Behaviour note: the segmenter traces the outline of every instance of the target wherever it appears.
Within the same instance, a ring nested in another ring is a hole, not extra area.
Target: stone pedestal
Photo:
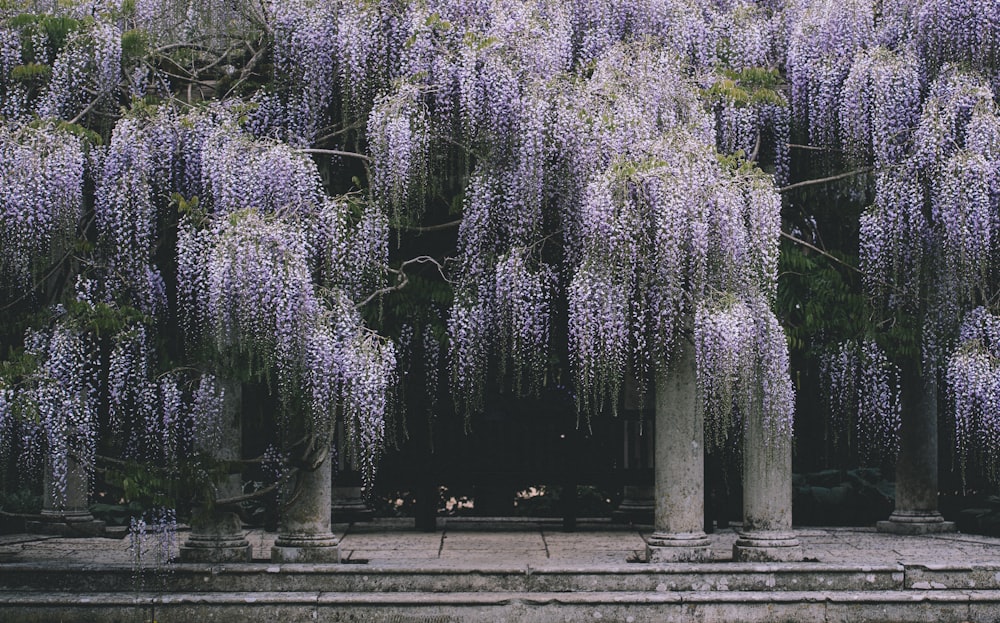
[[[937,386],[935,370],[922,374],[919,360],[911,360],[903,363],[901,383],[901,427],[900,450],[896,467],[895,508],[888,521],[877,522],[877,531],[900,534],[929,534],[955,531],[955,523],[944,521],[938,509]]]
[[[652,468],[654,452],[654,428],[652,419],[640,411],[636,417],[622,419],[623,435],[623,451],[621,459],[621,465],[624,470],[644,471]],[[612,513],[612,520],[620,523],[652,525],[654,520],[654,486],[650,484],[628,484],[623,487],[623,498],[619,505]],[[638,409],[639,401],[637,397],[633,397],[629,406],[629,385],[636,386],[636,381],[626,382],[626,408]]]
[[[204,508],[194,511],[191,523],[192,530],[190,536],[180,548],[180,558],[182,562],[224,563],[237,562],[250,562],[252,558],[251,546],[246,539],[241,520],[236,513]]]
[[[655,498],[654,487],[650,485],[625,485],[623,489],[623,498],[618,507],[612,512],[612,518],[615,522],[634,524],[651,524],[654,520]]]
[[[85,466],[81,465],[71,454],[66,459],[66,481],[65,490],[61,491],[55,482],[50,461],[46,461],[43,489],[43,506],[40,520],[26,522],[25,528],[30,533],[56,535],[68,537],[93,537],[104,536],[105,522],[95,519],[88,509],[89,474]]]
[[[749,418],[745,430],[743,472],[743,524],[733,548],[733,561],[754,562],[780,561],[784,562],[801,561],[803,557],[801,546],[792,529],[792,451],[790,439],[768,440],[761,418]]]
[[[238,514],[233,510],[207,503],[193,513],[190,536],[180,548],[180,559],[184,562],[222,563],[229,562],[251,562],[252,550],[247,540]],[[237,382],[223,383],[223,402],[218,429],[218,438],[199,440],[200,452],[221,461],[233,461],[241,459],[241,413],[242,399],[241,384]],[[241,478],[239,474],[231,474],[218,483],[213,494],[216,499],[238,496],[241,492]]]
[[[301,470],[296,477],[289,501],[283,508],[279,522],[279,533],[271,552],[271,561],[291,563],[336,563],[340,561],[339,541],[331,530],[332,463],[328,459],[313,471]]]
[[[332,491],[332,515],[335,521],[342,522],[372,521],[374,512],[365,505],[361,485],[346,485],[344,486],[333,486]]]
[[[647,561],[652,562],[706,561],[711,559],[710,543],[703,529],[704,517],[704,437],[703,414],[696,390],[696,365],[693,345],[682,341],[668,374],[657,378],[655,391],[654,458],[654,531],[647,544]]]

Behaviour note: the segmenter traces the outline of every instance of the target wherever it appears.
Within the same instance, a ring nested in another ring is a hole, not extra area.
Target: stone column
[[[749,419],[746,426],[743,453],[743,524],[733,548],[733,561],[757,562],[776,561],[789,562],[802,560],[802,549],[792,529],[792,448],[790,439],[768,440],[763,421],[758,417]]]
[[[331,529],[332,479],[332,467],[328,452],[327,457],[315,470],[300,469],[291,489],[290,498],[283,507],[279,522],[279,533],[271,553],[271,560],[277,562],[326,563],[340,563],[339,541]]]
[[[193,512],[191,523],[192,530],[187,540],[180,548],[180,559],[185,562],[223,563],[228,562],[250,562],[252,558],[252,549],[245,536],[241,520],[235,509],[216,505],[210,500]],[[218,436],[196,441],[202,454],[220,461],[237,461],[241,459],[242,441],[241,437],[242,387],[240,382],[222,382],[223,396],[222,411],[219,415]],[[216,500],[239,496],[242,492],[242,480],[240,474],[230,474],[214,487],[213,495]]]
[[[334,485],[332,489],[332,515],[334,520],[338,522],[371,521],[374,515],[373,511],[367,507],[364,501],[362,491],[362,477],[347,460],[348,453],[346,439],[342,421],[338,421],[336,438],[338,443],[337,462],[337,475],[334,479]]]
[[[361,485],[354,485],[341,485],[332,487],[332,513],[335,520],[339,522],[372,521],[374,512],[365,505]]]
[[[636,471],[648,469],[652,464],[652,450],[653,424],[641,412],[637,419],[623,419],[623,448],[622,467],[628,470]],[[612,512],[612,520],[620,523],[639,524],[652,524],[654,513],[654,486],[650,484],[625,484],[623,488],[623,496],[619,506]]]
[[[704,519],[704,436],[703,411],[696,392],[696,364],[693,345],[682,340],[668,375],[657,376],[655,392],[654,457],[654,488],[655,494],[654,531],[647,544],[647,561],[652,562],[706,561],[711,559],[710,543],[703,529]]]
[[[901,428],[900,449],[896,466],[895,507],[888,521],[877,522],[877,531],[899,534],[925,534],[955,531],[955,523],[944,521],[938,509],[937,386],[937,371],[928,371],[922,375],[920,361],[912,359],[903,363],[901,370]]]
[[[655,511],[655,499],[654,486],[648,485],[623,485],[623,497],[618,507],[612,512],[612,519],[617,522],[639,524],[648,524]]]
[[[87,537],[103,536],[106,522],[95,519],[89,510],[88,504],[89,490],[89,473],[85,465],[82,465],[71,453],[66,456],[66,478],[65,489],[61,490],[55,481],[50,459],[46,459],[43,487],[43,506],[40,520],[27,522],[26,527],[27,531],[32,533]]]

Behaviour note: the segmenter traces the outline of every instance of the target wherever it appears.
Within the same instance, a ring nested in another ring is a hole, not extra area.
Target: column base
[[[228,539],[201,537],[193,535],[179,548],[181,562],[204,563],[229,563],[252,562],[252,549],[249,543],[242,537],[236,537]]]
[[[332,517],[335,522],[365,522],[372,521],[375,513],[365,505],[361,492],[361,486],[345,486],[341,487],[335,486],[332,491]]]
[[[331,533],[323,535],[280,535],[271,551],[271,560],[275,562],[294,563],[340,563],[339,540]]]
[[[654,495],[652,486],[624,486],[624,496],[619,506],[612,512],[612,520],[619,523],[654,525]]]
[[[36,534],[55,535],[65,537],[100,537],[104,535],[106,523],[93,517],[89,511],[71,511],[63,512],[42,510],[41,514],[43,518],[39,520],[26,521],[25,526],[26,532]]]
[[[690,533],[670,533],[654,532],[647,543],[647,562],[653,563],[674,562],[704,562],[712,560],[712,554],[709,540],[704,532]]]
[[[879,521],[876,525],[877,531],[883,533],[906,535],[918,535],[956,532],[955,522],[945,521],[938,511],[894,511],[887,521]]]
[[[252,561],[252,548],[245,538],[241,520],[236,513],[202,508],[195,511],[192,517],[192,531],[188,538],[180,548],[180,559],[185,562],[208,563],[246,562]]]
[[[733,547],[733,560],[737,562],[797,562],[803,560],[803,554],[801,545],[793,532],[747,531],[738,533],[738,537]]]

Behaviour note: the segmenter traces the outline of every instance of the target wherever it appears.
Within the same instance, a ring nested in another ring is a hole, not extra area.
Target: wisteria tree
[[[754,4],[489,2],[179,3],[140,2],[57,5],[4,14],[5,170],[18,178],[5,186],[33,199],[5,198],[3,267],[12,307],[26,312],[62,302],[49,326],[76,331],[94,363],[94,428],[118,432],[124,454],[169,463],[203,445],[232,381],[266,378],[281,399],[286,444],[326,447],[339,418],[363,473],[373,475],[396,371],[393,346],[367,328],[380,326],[431,362],[426,379],[437,379],[438,349],[445,348],[456,412],[468,416],[482,410],[489,386],[524,393],[566,378],[584,418],[616,408],[623,378],[636,375],[641,387],[677,368],[678,352],[698,362],[698,388],[716,441],[749,420],[763,421],[776,441],[790,437],[792,404],[784,337],[773,316],[780,203],[773,183],[756,162],[784,181],[788,174],[788,106],[776,88],[781,26],[778,11]],[[406,290],[420,265],[451,292],[452,303],[414,320],[378,314],[378,301]],[[23,365],[5,378],[4,422],[30,421],[32,379],[56,350],[24,347]],[[407,257],[423,229],[458,227],[454,248]],[[18,349],[23,329],[38,323],[23,314],[3,338]]]
[[[815,146],[840,148],[870,177],[874,200],[860,220],[860,257],[866,285],[898,369],[899,396],[894,396],[893,382],[877,381],[887,370],[881,355],[863,354],[863,382],[856,405],[859,423],[882,432],[875,434],[889,443],[894,432],[903,440],[897,471],[897,510],[892,517],[901,524],[941,522],[937,509],[937,423],[939,378],[946,381],[947,404],[954,414],[958,453],[964,466],[967,454],[975,453],[995,480],[995,426],[996,350],[989,328],[996,311],[998,198],[996,190],[997,85],[998,15],[995,3],[902,2],[886,7],[865,1],[847,4],[826,2],[803,3],[789,44],[788,71],[795,114]],[[856,355],[842,355],[830,365],[835,377],[847,381],[855,376],[846,367],[859,368]]]
[[[3,340],[16,356],[5,364],[1,418],[4,450],[16,448],[43,465],[55,487],[52,510],[65,506],[68,463],[91,472],[99,463],[107,475],[138,463],[147,486],[134,473],[119,479],[126,497],[161,504],[182,502],[175,483],[196,484],[202,504],[235,503],[219,490],[219,475],[240,467],[239,433],[234,439],[224,418],[243,381],[272,380],[280,405],[276,443],[270,457],[281,480],[329,466],[328,453],[345,448],[369,482],[374,476],[395,380],[393,345],[364,325],[359,304],[382,286],[387,258],[386,218],[364,197],[330,194],[310,156],[260,130],[265,120],[247,115],[257,107],[236,96],[197,106],[192,90],[209,60],[197,57],[190,72],[162,54],[170,48],[215,52],[233,40],[269,30],[273,16],[194,6],[181,20],[155,3],[125,6],[83,3],[42,12],[4,14],[4,76],[2,259],[5,323]],[[220,26],[209,38],[187,40],[201,19]],[[262,85],[249,59],[242,79]]]
[[[794,401],[786,338],[775,314],[783,193],[827,183],[871,206],[860,219],[860,268],[879,325],[833,348],[823,368],[839,418],[854,421],[871,455],[893,445],[898,432],[931,438],[907,420],[915,402],[936,413],[937,378],[945,380],[962,450],[994,462],[998,420],[998,144],[997,99],[1000,13],[983,3],[708,0],[485,0],[224,2],[216,1],[97,0],[0,7],[0,263],[5,361],[0,380],[0,447],[32,456],[62,484],[69,460],[112,471],[142,463],[167,480],[205,483],[203,501],[233,504],[243,496],[219,489],[220,473],[242,469],[227,424],[243,384],[275,397],[274,445],[262,458],[280,483],[315,471],[331,452],[345,451],[370,485],[386,438],[419,415],[411,405],[472,420],[496,393],[528,394],[556,385],[574,398],[582,423],[616,411],[625,378],[655,390],[658,405],[681,404],[671,392],[688,385],[693,427],[716,449],[745,435],[769,452],[744,458],[747,471],[790,449]],[[822,253],[822,241],[795,226],[785,236]]]

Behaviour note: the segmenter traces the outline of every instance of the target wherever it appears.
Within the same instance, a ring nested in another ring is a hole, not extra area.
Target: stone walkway
[[[649,527],[635,529],[606,522],[583,522],[575,532],[563,532],[558,522],[520,520],[448,519],[439,519],[438,530],[432,533],[414,531],[411,520],[378,520],[368,523],[334,525],[336,534],[341,535],[341,552],[345,561],[381,567],[437,567],[477,569],[562,567],[567,566],[620,566],[643,559]],[[909,536],[879,534],[871,528],[797,528],[807,562],[849,565],[912,564],[956,566],[975,564],[1000,564],[1000,538],[961,534]],[[129,564],[132,559],[129,539],[48,537],[23,535],[0,535],[0,562],[40,562]],[[255,561],[267,562],[275,534],[253,529],[247,533]],[[716,562],[730,561],[735,532],[727,528],[710,536]],[[183,528],[178,534],[174,548],[188,536]]]

